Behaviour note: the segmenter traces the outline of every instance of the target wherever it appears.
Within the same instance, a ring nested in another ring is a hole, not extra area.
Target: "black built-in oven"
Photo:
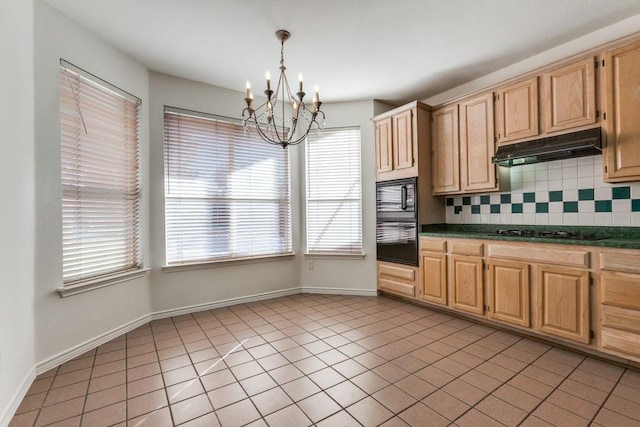
[[[416,266],[418,265],[418,247],[417,200],[417,178],[403,179],[376,183],[376,228],[377,260]]]

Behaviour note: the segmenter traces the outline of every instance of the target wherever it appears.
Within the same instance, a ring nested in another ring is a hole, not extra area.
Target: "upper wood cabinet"
[[[606,147],[603,151],[604,179],[608,182],[614,182],[640,180],[640,42],[629,45],[607,52],[604,58],[606,113],[604,121],[606,133]]]
[[[431,108],[419,102],[413,102],[397,108],[373,118],[375,129],[376,175],[376,181],[382,181],[413,177],[418,176],[421,141],[429,137],[428,112]]]
[[[462,193],[471,192],[497,190],[496,167],[490,160],[495,153],[494,124],[493,93],[488,93],[463,102],[459,105],[460,121],[460,171],[461,189]]]
[[[493,93],[491,92],[456,104],[446,106],[434,111],[432,115],[433,172],[434,194],[455,194],[498,190],[498,181],[496,177],[496,166],[490,161],[495,152],[493,98]]]
[[[498,89],[496,97],[497,105],[497,122],[498,135],[497,137],[498,143],[505,143],[529,137],[533,137],[539,134],[538,80],[538,79],[538,76],[522,81]]]
[[[388,117],[379,121],[375,122],[375,146],[377,174],[381,174],[393,171],[393,158],[392,135],[392,118]]]
[[[594,124],[596,120],[595,80],[594,75],[595,61],[593,56],[548,72],[543,74],[544,101],[543,108],[545,120],[545,129],[547,133],[563,131],[567,129]]]
[[[433,194],[448,194],[460,192],[459,155],[459,139],[458,104],[444,107],[433,111],[432,116],[432,146],[433,152],[432,156]]]

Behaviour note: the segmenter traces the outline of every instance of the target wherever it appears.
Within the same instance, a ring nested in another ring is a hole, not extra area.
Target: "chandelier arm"
[[[286,74],[286,67],[284,63],[284,42],[291,36],[287,30],[278,30],[275,35],[281,43],[279,76],[275,91],[271,91],[268,83],[265,93],[267,101],[254,110],[252,103],[253,97],[251,93],[249,84],[247,81],[247,96],[245,100],[247,107],[242,112],[243,124],[248,131],[248,123],[252,122],[261,138],[266,142],[273,145],[280,145],[284,149],[290,145],[296,145],[304,141],[312,129],[319,131],[324,127],[325,115],[320,109],[321,103],[314,94],[313,109],[308,109],[303,100],[305,94],[302,88],[302,81],[300,81],[300,90],[295,94],[297,98],[292,94]],[[301,112],[303,119],[307,122],[306,129],[300,137],[295,138],[299,123],[298,122]],[[280,119],[275,113],[280,95],[281,97]],[[286,103],[290,104],[291,110],[290,119],[286,115]],[[287,127],[289,120],[291,125]]]

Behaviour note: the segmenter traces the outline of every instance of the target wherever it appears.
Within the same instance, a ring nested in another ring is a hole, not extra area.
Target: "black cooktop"
[[[554,239],[583,240],[601,240],[609,238],[609,236],[603,235],[598,235],[594,233],[582,233],[576,230],[552,230],[536,231],[529,229],[498,229],[495,234],[499,235],[508,236],[530,237],[534,237]]]

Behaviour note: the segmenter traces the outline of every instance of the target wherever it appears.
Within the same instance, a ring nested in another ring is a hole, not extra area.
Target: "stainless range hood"
[[[536,163],[601,154],[602,150],[601,133],[600,127],[592,129],[517,143],[500,146],[491,161],[500,166],[510,167],[526,164]]]

